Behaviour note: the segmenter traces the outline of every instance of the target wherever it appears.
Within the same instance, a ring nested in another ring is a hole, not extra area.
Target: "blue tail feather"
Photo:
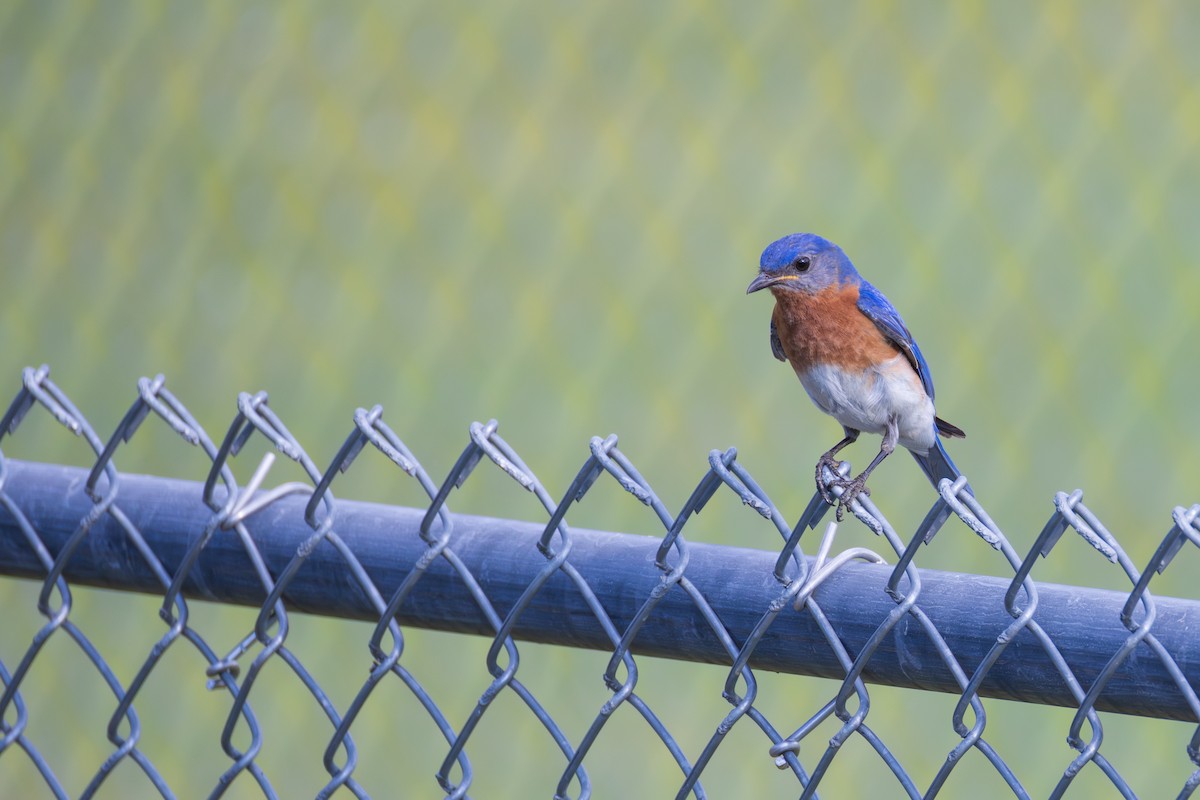
[[[939,437],[934,447],[925,455],[912,454],[915,459],[935,488],[943,478],[953,481],[960,477],[961,473],[954,464],[944,447]],[[975,496],[972,489],[968,483],[963,489],[969,494]]]

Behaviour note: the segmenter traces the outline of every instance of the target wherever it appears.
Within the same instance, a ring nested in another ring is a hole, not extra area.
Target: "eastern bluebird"
[[[870,495],[865,483],[870,473],[900,444],[908,449],[936,488],[941,478],[956,479],[960,476],[938,436],[965,437],[963,430],[935,416],[933,385],[928,365],[898,312],[883,294],[861,277],[841,248],[816,234],[798,233],[779,239],[762,251],[759,275],[748,285],[747,294],[769,287],[776,300],[770,327],[770,346],[776,359],[789,361],[815,406],[841,422],[846,436],[817,461],[816,487],[829,506],[836,503],[822,477],[823,466],[837,476],[835,455],[865,432],[883,434],[880,452],[855,479],[835,478],[832,484],[843,486],[837,518],[859,493]]]

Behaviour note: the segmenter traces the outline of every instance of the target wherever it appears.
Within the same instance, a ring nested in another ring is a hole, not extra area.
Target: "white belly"
[[[837,419],[843,426],[868,433],[884,434],[889,417],[896,416],[899,432],[899,444],[919,454],[925,454],[934,445],[936,434],[933,403],[925,392],[915,371],[901,354],[879,366],[859,372],[847,371],[828,365],[815,366],[797,375],[812,400],[821,410]]]

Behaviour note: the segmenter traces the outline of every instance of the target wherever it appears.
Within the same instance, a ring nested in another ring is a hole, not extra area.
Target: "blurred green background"
[[[465,444],[468,423],[490,418],[557,497],[586,458],[589,436],[619,433],[622,447],[673,510],[682,505],[714,449],[737,445],[742,461],[793,521],[808,500],[814,459],[841,436],[767,348],[768,297],[743,295],[764,245],[789,231],[812,230],[837,241],[904,313],[936,376],[940,414],[969,432],[950,449],[986,506],[1023,555],[1051,512],[1054,491],[1077,489],[1141,565],[1169,527],[1172,506],[1200,501],[1197,457],[1200,210],[1200,10],[1186,3],[894,4],[533,3],[265,4],[254,2],[77,4],[0,2],[0,387],[6,398],[19,391],[21,367],[43,363],[105,438],[134,398],[137,377],[158,373],[217,439],[233,417],[237,392],[261,390],[320,466],[329,462],[359,407],[382,403],[386,420],[439,480]],[[182,797],[204,796],[228,763],[217,745],[229,699],[203,691],[203,659],[177,643],[139,701],[148,753]],[[53,637],[25,685],[33,740],[74,795],[112,750],[102,735],[114,701],[63,635]],[[389,681],[355,727],[362,785],[378,797],[440,797],[432,776],[446,746],[413,699]],[[550,797],[563,762],[541,726],[504,694],[470,742],[478,798]],[[301,686],[273,665],[251,699],[267,730],[261,764],[283,797],[312,795],[327,779],[319,760],[330,730]],[[1068,712],[990,701],[987,737],[1035,796],[1045,796],[1071,759]],[[874,689],[870,722],[924,787],[954,744],[952,698]],[[643,659],[640,689],[693,759],[729,708],[720,696],[724,670]],[[679,774],[628,708],[619,711],[587,762],[599,796],[672,797]],[[1189,773],[1186,725],[1106,717],[1104,752],[1143,797],[1174,795]],[[602,655],[523,645],[521,676],[577,742],[605,698]],[[404,661],[458,726],[488,683],[482,641],[411,630]],[[163,628],[153,601],[80,590],[73,616],[127,684]],[[343,709],[366,676],[369,627],[298,616],[288,641]],[[772,768],[765,738],[743,719],[704,776],[710,797],[796,795],[795,779]],[[115,459],[120,469],[202,479],[205,459],[153,420]],[[872,478],[873,497],[903,533],[918,523],[933,496],[910,458],[894,458]],[[899,788],[865,745],[852,740],[821,786],[828,797],[898,796]],[[800,724],[834,692],[832,682],[765,675],[758,705],[780,729]],[[0,658],[12,670],[40,624],[34,584],[0,580]],[[689,530],[691,539],[772,548],[775,534],[725,493]],[[87,449],[41,412],[2,443],[8,457],[90,464]],[[455,511],[542,518],[533,500],[489,468],[451,499]],[[1012,574],[1000,557],[956,523],[917,558],[925,567]],[[655,534],[657,521],[618,488],[600,488],[571,515],[572,524]],[[1033,577],[1120,589],[1122,575],[1071,535]],[[337,495],[416,505],[421,495],[376,456],[334,484]],[[196,628],[222,651],[252,627],[251,612],[192,604]],[[945,796],[1005,796],[995,772],[973,752],[951,779]],[[24,755],[0,759],[0,796],[44,796]],[[1186,553],[1155,587],[1194,597],[1195,570]],[[150,785],[125,763],[100,796],[145,796]],[[1116,796],[1094,767],[1077,779],[1076,796]],[[847,453],[860,466],[876,447],[872,436]],[[881,543],[850,526],[838,545]],[[811,770],[822,748],[819,731],[801,754]],[[227,796],[257,796],[245,775]],[[261,448],[236,464],[245,483]],[[293,466],[277,465],[271,480],[299,478]]]

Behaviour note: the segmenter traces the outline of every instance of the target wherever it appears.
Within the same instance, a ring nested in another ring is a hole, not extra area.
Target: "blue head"
[[[817,235],[809,233],[796,233],[779,239],[768,246],[760,257],[760,272],[747,288],[747,294],[769,287],[773,292],[786,291],[799,291],[814,293],[830,287],[848,283],[857,283],[860,279],[851,261],[837,245]]]

